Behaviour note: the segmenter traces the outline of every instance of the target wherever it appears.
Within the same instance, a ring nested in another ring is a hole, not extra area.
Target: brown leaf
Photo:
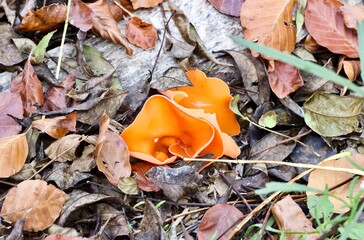
[[[34,32],[38,31],[45,32],[49,32],[57,29],[66,19],[67,10],[67,6],[62,4],[54,4],[45,6],[35,11],[32,9],[29,10],[22,20],[21,24],[15,29],[18,32]]]
[[[25,63],[24,70],[16,78],[12,80],[11,85],[11,92],[20,94],[23,102],[24,115],[27,116],[37,110],[36,106],[42,106],[44,102],[43,92],[42,89],[42,85],[37,76],[29,60]]]
[[[240,10],[242,3],[246,0],[207,0],[220,12],[229,15],[237,17],[241,16],[240,15]]]
[[[46,240],[95,240],[95,238],[90,238],[78,237],[66,235],[57,234],[53,234],[48,236],[47,237],[43,239]]]
[[[25,134],[21,134],[17,135],[7,137],[0,138],[0,178],[5,178],[13,175],[21,170],[26,160],[28,153],[28,145]]]
[[[357,30],[357,23],[361,23],[364,19],[364,6],[359,6],[346,5],[339,7],[339,13],[343,15],[344,19],[344,22],[347,27],[353,29]]]
[[[239,220],[243,218],[243,213],[235,207],[231,205],[225,204],[218,204],[207,210],[205,214],[201,221],[200,225],[198,229],[197,236],[199,240],[210,239],[217,233],[217,236],[213,239],[229,239],[227,238],[232,231],[234,226],[238,223]]]
[[[315,52],[317,50],[321,47],[311,35],[307,35],[306,40],[305,38],[304,45],[305,49],[311,53]]]
[[[316,40],[318,44],[327,48],[332,52],[345,55],[352,58],[358,58],[358,39],[355,30],[349,29],[345,26],[343,17],[338,11],[343,4],[336,0],[311,0],[307,2],[307,6],[305,10],[305,25],[310,35]]]
[[[151,8],[157,6],[158,4],[163,2],[163,0],[131,0],[132,4],[134,9],[143,8]]]
[[[45,100],[42,109],[44,111],[51,111],[60,110],[71,106],[73,100],[66,95],[74,88],[75,84],[75,76],[71,74],[72,75],[69,75],[62,81],[61,85],[63,88],[55,86],[52,87],[47,90],[44,95]]]
[[[354,174],[347,173],[343,172],[333,172],[328,170],[320,169],[316,169],[309,175],[307,186],[313,188],[323,190],[324,192],[326,184],[329,189],[340,184],[341,184],[354,176]],[[337,160],[322,161],[319,166],[326,166],[331,167],[342,168],[357,169],[349,160],[350,160],[359,165],[364,167],[364,154],[357,154],[350,157],[344,157]],[[349,203],[349,189],[351,181],[329,192],[340,198],[348,203]],[[329,197],[329,201],[330,200],[334,206],[334,213],[345,213],[350,209],[346,207],[343,209],[343,202],[342,202],[335,198]],[[355,184],[354,187],[353,196],[363,189],[361,189],[360,184],[364,179],[364,177],[360,177]],[[307,192],[307,195],[311,195],[316,194],[311,192]]]
[[[338,71],[338,73],[343,69],[347,77],[350,81],[354,81],[357,78],[361,71],[360,66],[360,61],[358,60],[346,60],[346,58],[345,57],[341,57],[339,61],[337,73]]]
[[[72,0],[71,3],[69,15],[69,23],[78,28],[82,31],[86,32],[91,29],[93,25],[92,20],[93,15],[94,17],[94,13],[86,4],[79,0]]]
[[[301,87],[304,83],[302,77],[301,77],[297,68],[289,64],[284,63],[279,61],[275,61],[271,60],[273,61],[269,61],[268,74],[269,78],[269,82],[272,90],[279,98],[283,98],[287,96]]]
[[[306,217],[304,213],[297,203],[292,199],[290,195],[287,196],[273,205],[272,210],[273,215],[280,230],[282,230],[285,232],[312,232],[316,230],[312,227],[312,223]],[[303,234],[286,234],[285,237],[288,240],[292,240],[301,238]],[[314,240],[320,236],[317,234],[306,234],[308,235],[303,235],[303,239]]]
[[[134,44],[144,49],[145,50],[155,47],[156,43],[157,36],[157,32],[153,25],[147,22],[143,22],[139,17],[133,17],[127,22],[126,27],[126,36],[129,41]]]
[[[26,55],[21,53],[21,51],[17,48],[12,39],[14,39],[18,38],[17,34],[14,32],[10,25],[6,24],[1,24],[0,27],[0,64],[7,66],[12,66],[21,62],[25,59],[26,59]]]
[[[163,216],[160,212],[149,200],[145,200],[145,203],[144,216],[141,222],[140,227],[140,231],[136,237],[136,240],[153,239],[167,239],[166,234],[163,228],[163,224],[164,220]]]
[[[44,180],[26,180],[11,189],[6,196],[1,211],[1,215],[4,219],[13,223],[20,219],[25,220],[24,230],[34,232],[43,230],[52,225],[59,216],[65,202],[68,198],[67,194],[52,185],[48,185]]]
[[[135,177],[137,182],[138,188],[139,188],[144,191],[148,191],[148,192],[152,191],[156,192],[160,190],[160,188],[147,178],[145,174],[153,167],[157,166],[153,164],[145,161],[136,161],[138,162],[132,164],[132,170],[136,175]]]
[[[51,159],[53,160],[57,159],[57,161],[63,162],[76,160],[77,158],[75,154],[76,150],[80,143],[82,136],[77,134],[71,134],[73,135],[68,135],[61,138],[54,142],[46,149],[45,150],[46,155]]]
[[[8,116],[8,114],[17,118],[22,119],[23,117],[23,104],[20,96],[18,93],[0,92],[0,100],[1,98],[0,107],[0,138],[13,135],[20,133],[20,132],[22,128],[14,119]]]
[[[96,148],[94,153],[97,158],[96,163],[99,171],[103,172],[111,184],[117,186],[120,178],[125,177],[129,177],[131,173],[131,166],[129,160],[129,152],[127,147],[123,139],[117,134],[111,131],[108,131],[108,127],[110,120],[108,116],[105,113],[100,120],[100,125],[99,136],[97,142]]]
[[[113,0],[105,0],[105,3],[108,5],[110,13],[117,22],[123,19],[125,15],[127,15],[122,9],[113,2]],[[134,10],[130,1],[128,0],[115,0],[115,1],[120,3],[120,5],[121,5],[130,12],[134,12]]]
[[[61,116],[53,118],[48,119],[44,118],[37,120],[33,122],[33,127],[34,127],[46,133],[50,136],[56,139],[58,139],[64,136],[70,131],[76,131],[76,123],[77,113],[75,112],[65,116]]]
[[[104,0],[99,0],[95,2],[88,4],[89,8],[94,12],[94,16],[92,17],[93,27],[93,31],[101,36],[102,38],[113,41],[114,43],[122,45],[126,50],[127,55],[133,55],[133,50],[130,48],[125,40],[122,36],[119,28],[110,11],[108,6]]]
[[[247,0],[242,4],[241,9],[240,18],[243,29],[244,37],[249,40],[254,41],[272,48],[274,48],[280,51],[289,53],[294,50],[296,41],[296,33],[292,18],[292,12],[295,4],[295,0],[278,0],[274,1],[268,0],[263,0],[259,1],[253,0]]]

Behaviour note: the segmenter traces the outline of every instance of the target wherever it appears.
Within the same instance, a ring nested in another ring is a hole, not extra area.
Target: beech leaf
[[[241,16],[240,15],[240,10],[242,3],[246,0],[207,0],[220,12],[229,15],[237,17]]]
[[[72,0],[71,3],[69,15],[69,20],[70,24],[80,29],[81,31],[86,32],[91,29],[93,25],[92,18],[93,16],[94,18],[94,13],[86,4],[79,0]]]
[[[20,132],[22,128],[14,119],[9,116],[8,115],[8,114],[14,117],[21,119],[23,118],[23,104],[20,96],[18,93],[0,92],[0,100],[1,98],[0,107],[0,138],[13,135],[20,133]]]
[[[157,6],[158,4],[163,2],[163,0],[131,0],[132,4],[134,9],[143,8],[151,8]]]
[[[33,127],[34,127],[46,133],[50,136],[56,139],[58,139],[64,136],[70,131],[76,131],[76,123],[77,113],[75,112],[65,116],[61,116],[53,118],[48,119],[44,118],[37,120],[33,122]]]
[[[358,130],[359,120],[358,122],[358,117],[361,112],[363,106],[364,100],[363,98],[359,98],[346,96],[339,96],[316,91],[304,104],[304,119],[306,123],[312,130],[325,137],[332,137],[344,135]]]
[[[147,22],[141,21],[143,20],[138,17],[133,17],[127,22],[126,27],[126,36],[129,41],[137,46],[142,48],[145,50],[152,48],[154,48],[156,44],[157,35],[157,31],[153,25]]]
[[[67,194],[52,185],[47,185],[47,182],[40,180],[26,180],[11,189],[6,196],[1,211],[1,216],[6,220],[14,223],[20,219],[25,220],[24,230],[34,232],[43,230],[51,226],[59,216],[65,202],[68,198]]]
[[[364,19],[364,6],[359,6],[346,5],[339,7],[339,13],[343,15],[344,19],[344,22],[347,27],[353,29],[357,30],[357,23],[361,23]]]

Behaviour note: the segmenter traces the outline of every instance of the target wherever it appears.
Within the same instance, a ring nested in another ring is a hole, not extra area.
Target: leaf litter
[[[287,239],[349,236],[354,238],[360,228],[358,219],[351,223],[354,229],[351,234],[338,226],[337,231],[327,232],[317,219],[329,219],[341,213],[346,218],[354,208],[355,195],[361,193],[364,145],[363,136],[363,97],[349,86],[342,87],[326,79],[300,70],[296,67],[255,51],[244,49],[229,40],[225,35],[237,35],[286,53],[292,53],[303,60],[313,62],[363,87],[357,26],[363,19],[363,5],[320,0],[296,1],[200,0],[188,2],[153,0],[115,0],[71,1],[70,13],[67,17],[67,5],[58,0],[45,5],[22,1],[17,5],[8,0],[1,3],[0,78],[0,149],[2,206],[0,215],[2,219],[1,235],[11,238],[80,239],[113,239],[119,237],[142,239],[230,239],[234,236],[242,239],[283,237]],[[277,193],[258,196],[255,191],[276,180],[283,182],[299,181],[306,189],[307,196],[291,193],[285,197]],[[56,65],[61,51],[65,51],[61,66],[61,78],[56,79]],[[68,44],[60,46],[64,21],[70,22],[65,36]],[[353,155],[336,160],[329,157],[349,150]],[[245,163],[221,161],[225,159],[253,160]]]

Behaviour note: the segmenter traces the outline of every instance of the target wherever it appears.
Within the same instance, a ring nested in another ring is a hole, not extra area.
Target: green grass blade
[[[351,82],[347,79],[336,74],[336,73],[311,62],[305,61],[293,55],[281,52],[277,50],[255,43],[248,41],[237,36],[230,36],[230,38],[238,44],[251,49],[264,55],[280,61],[294,66],[301,70],[308,72],[324,79],[328,79],[336,84],[346,87],[364,97],[364,89],[362,89],[355,84]]]

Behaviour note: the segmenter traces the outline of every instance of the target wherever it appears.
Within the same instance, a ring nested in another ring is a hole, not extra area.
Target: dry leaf
[[[135,174],[135,177],[137,182],[138,188],[144,191],[148,191],[148,192],[152,191],[156,192],[160,190],[160,188],[147,178],[145,174],[153,167],[157,166],[153,164],[145,161],[138,161],[132,164],[132,170]]]
[[[244,37],[249,40],[256,41],[260,44],[262,44],[280,51],[289,53],[294,50],[296,41],[296,35],[295,26],[293,22],[292,14],[295,3],[295,0],[277,0],[273,1],[269,0],[263,0],[259,1],[253,0],[247,0],[242,4],[240,18],[243,29]]]
[[[197,236],[199,240],[211,239],[217,233],[214,239],[228,239],[228,237],[234,228],[235,224],[237,224],[239,220],[243,218],[244,214],[239,210],[235,207],[227,204],[218,204],[208,210],[205,214],[201,221],[200,225],[198,229]]]
[[[61,116],[53,118],[48,119],[44,118],[37,120],[33,122],[33,127],[34,127],[46,133],[52,137],[56,139],[58,139],[64,136],[70,131],[76,131],[76,123],[77,113],[75,112],[65,116]]]
[[[338,73],[343,69],[347,77],[350,81],[354,81],[359,75],[361,71],[360,66],[360,61],[358,60],[347,60],[345,56],[344,57],[340,57],[338,66],[337,73]]]
[[[272,212],[279,228],[285,232],[313,232],[316,230],[312,227],[312,223],[306,217],[304,213],[297,203],[292,199],[290,195],[287,195],[286,197],[276,203],[272,207]],[[285,237],[287,240],[291,240],[300,239],[302,236],[302,234],[286,234]],[[317,234],[309,234],[305,235],[304,234],[302,239],[311,240],[315,240],[320,236]]]
[[[358,51],[358,39],[355,30],[349,29],[345,26],[343,17],[338,11],[343,4],[336,0],[311,0],[307,2],[307,6],[305,10],[305,25],[310,35],[316,40],[318,44],[327,48],[332,52],[345,55],[352,58],[356,58],[359,56]]]
[[[9,116],[8,115],[8,114],[14,117],[21,119],[23,118],[23,104],[20,96],[18,93],[0,92],[0,100],[1,98],[0,107],[0,138],[13,135],[20,133],[20,132],[22,128],[14,119]]]
[[[86,4],[79,0],[72,0],[71,3],[69,15],[69,23],[78,28],[82,31],[86,32],[91,29],[93,25],[92,20],[93,15],[94,17],[94,13]]]
[[[341,184],[354,176],[354,174],[343,172],[334,172],[327,170],[319,169],[315,169],[310,175],[308,179],[308,187],[323,190],[324,192],[326,184],[329,189],[340,184]],[[349,157],[344,157],[337,160],[322,161],[319,166],[326,166],[331,167],[342,168],[357,169],[354,165],[350,163],[349,159],[350,160],[363,167],[364,167],[364,154],[359,154]],[[348,203],[349,201],[348,193],[351,182],[349,182],[329,192]],[[346,207],[343,208],[343,202],[342,202],[335,198],[329,197],[329,201],[330,200],[334,206],[334,213],[344,213],[350,209]],[[353,195],[357,194],[358,192],[362,190],[360,187],[361,182],[364,181],[364,177],[360,177],[357,181],[354,187]],[[311,192],[307,192],[307,195],[311,195],[316,194]]]
[[[113,41],[114,43],[122,45],[126,50],[127,55],[133,55],[133,50],[130,48],[125,40],[122,36],[119,28],[110,11],[108,6],[104,0],[99,0],[95,2],[88,4],[89,8],[94,12],[94,16],[92,17],[93,27],[93,31],[101,36],[102,38]]]
[[[134,9],[143,8],[151,8],[157,6],[158,4],[163,2],[163,0],[131,0],[132,4]]]
[[[1,216],[6,220],[14,223],[20,219],[25,220],[24,230],[34,232],[43,230],[51,226],[59,216],[65,202],[68,198],[67,194],[52,185],[47,185],[47,182],[40,180],[26,180],[9,190],[4,201],[1,211]]]
[[[304,45],[305,49],[311,53],[315,52],[316,51],[320,48],[321,48],[321,47],[311,35],[307,35],[306,40],[305,38]]]
[[[0,178],[5,178],[13,175],[21,170],[26,160],[28,153],[28,145],[25,134],[21,134],[2,138],[0,138]]]
[[[131,173],[131,166],[129,160],[129,152],[127,147],[123,139],[117,134],[111,131],[108,131],[108,127],[110,120],[108,116],[105,114],[101,117],[100,124],[100,130],[95,151],[94,153],[97,158],[96,163],[99,171],[103,172],[111,184],[117,186],[120,178],[125,177],[129,177]]]
[[[42,85],[37,76],[29,60],[25,63],[24,70],[16,78],[12,80],[11,85],[11,92],[18,93],[20,94],[23,102],[24,115],[27,116],[37,110],[36,106],[42,106],[44,102],[43,92]]]
[[[78,237],[66,235],[57,234],[53,234],[48,236],[47,237],[43,239],[46,240],[97,240],[94,238],[90,238]]]
[[[220,12],[229,15],[237,17],[241,16],[240,15],[240,10],[242,3],[246,0],[207,0]]]
[[[304,83],[302,78],[297,68],[289,64],[284,63],[279,61],[275,61],[271,60],[269,63],[268,72],[269,82],[272,90],[279,98],[283,98],[287,96],[301,87]]]
[[[61,138],[54,142],[46,149],[45,148],[45,153],[49,158],[53,160],[57,158],[57,161],[63,162],[76,160],[77,158],[75,154],[76,148],[79,146],[81,137],[83,136],[76,134],[72,134],[74,135],[68,135]]]
[[[133,17],[127,22],[126,27],[126,36],[129,41],[139,47],[143,48],[145,50],[152,48],[154,48],[156,44],[157,35],[157,31],[152,24],[148,23],[149,22],[144,22],[138,17]]]
[[[355,29],[356,31],[357,27],[357,23],[361,23],[364,19],[364,6],[359,6],[346,5],[339,7],[339,13],[343,15],[345,24],[348,28]]]
[[[15,30],[18,32],[34,32],[38,31],[45,32],[49,32],[57,29],[66,19],[67,10],[67,6],[62,4],[54,4],[45,6],[35,11],[31,8],[23,18],[21,23]]]

